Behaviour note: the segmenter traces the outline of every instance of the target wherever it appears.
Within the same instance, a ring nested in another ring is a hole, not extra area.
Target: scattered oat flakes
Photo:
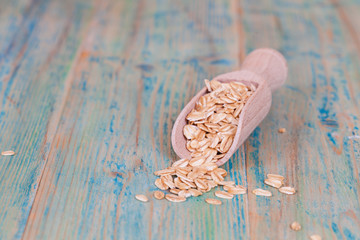
[[[316,235],[311,235],[310,238],[312,240],[322,240],[322,237],[320,235],[314,234]]]
[[[275,188],[280,188],[282,185],[283,184],[282,181],[281,181],[277,179],[271,178],[273,179],[269,178],[271,179],[265,179],[264,183],[267,185],[271,186]]]
[[[300,223],[299,223],[295,221],[296,222],[291,223],[290,228],[295,231],[297,231],[301,230],[301,226]]]
[[[9,151],[3,151],[2,150],[1,155],[6,156],[10,156],[15,155],[15,152],[11,150],[7,150]]]
[[[265,196],[269,197],[273,195],[272,194],[270,191],[261,189],[257,188],[259,189],[256,189],[252,191],[253,193],[254,194],[260,196]]]
[[[216,196],[220,198],[228,199],[232,199],[234,196],[233,194],[223,191],[216,191],[215,193],[215,197]]]
[[[284,128],[279,128],[278,131],[280,133],[285,133],[286,131],[286,129]]]
[[[186,201],[186,198],[184,197],[179,196],[172,194],[166,194],[165,198],[169,201],[174,202],[182,202]]]
[[[159,191],[155,191],[153,194],[154,197],[159,200],[163,199],[165,195],[163,192]]]
[[[292,187],[284,186],[286,187],[283,187],[279,188],[279,192],[286,194],[291,195],[296,193],[296,190]]]
[[[217,199],[208,198],[204,200],[209,204],[216,205],[220,205],[223,203],[221,201]]]
[[[135,194],[135,198],[140,201],[144,202],[148,202],[148,198],[144,195],[140,194],[136,195]]]

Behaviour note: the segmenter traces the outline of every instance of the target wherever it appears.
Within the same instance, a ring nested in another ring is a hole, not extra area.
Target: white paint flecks
[[[360,136],[358,135],[351,135],[353,136],[348,136],[348,139],[354,140],[355,139],[360,139]]]

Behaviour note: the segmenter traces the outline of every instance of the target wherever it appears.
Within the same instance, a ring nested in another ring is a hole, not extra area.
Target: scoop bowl
[[[219,75],[213,79],[225,83],[225,82],[238,81],[247,85],[252,84],[256,87],[256,90],[245,105],[239,116],[239,121],[236,133],[232,145],[229,150],[224,156],[215,163],[219,166],[222,165],[228,161],[231,157],[266,116],[270,110],[272,97],[272,92],[283,85],[287,77],[288,70],[286,61],[282,54],[273,49],[266,48],[262,48],[253,51],[246,57],[240,70]],[[206,86],[193,97],[180,113],[174,124],[172,131],[171,140],[174,151],[181,158],[191,159],[191,154],[186,147],[186,139],[183,134],[183,127],[187,124],[186,117],[195,106],[195,104],[201,96],[207,93]]]

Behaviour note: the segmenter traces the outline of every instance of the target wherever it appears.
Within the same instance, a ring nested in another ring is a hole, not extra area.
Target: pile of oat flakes
[[[214,195],[219,198],[224,199],[231,199],[236,195],[247,193],[247,189],[241,185],[236,185],[234,181],[226,181],[225,178],[227,174],[226,170],[217,166],[216,162],[223,157],[229,150],[232,145],[237,129],[240,114],[247,101],[256,90],[254,85],[247,86],[240,82],[221,83],[215,80],[209,81],[205,79],[205,84],[208,92],[199,98],[195,105],[195,108],[186,116],[187,124],[183,129],[183,134],[187,140],[186,147],[191,153],[191,159],[181,159],[173,163],[170,167],[154,172],[159,178],[155,180],[155,185],[161,190],[171,192],[166,194],[160,190],[153,193],[154,198],[160,200],[164,198],[172,202],[183,202],[190,197],[197,197],[205,193],[218,186],[222,186],[223,190],[215,191]],[[268,174],[264,182],[267,185],[278,189],[280,193],[291,195],[296,193],[295,188],[288,186],[283,186],[285,180],[283,176],[276,174]],[[253,190],[252,193],[258,196],[272,197],[271,191],[258,188]],[[213,198],[206,198],[205,202],[214,205],[222,205],[222,200]],[[302,228],[298,222],[293,222],[290,226],[291,230],[298,231]],[[139,194],[134,197],[140,201],[147,202],[148,198],[144,195]],[[314,240],[321,240],[320,235],[312,235],[310,238]],[[286,128],[279,128],[278,133],[286,133]]]
[[[168,201],[179,202],[183,202],[188,197],[192,196],[196,197],[220,185],[223,186],[225,191],[216,191],[215,195],[222,198],[232,199],[234,194],[242,194],[246,193],[246,189],[241,186],[235,186],[235,182],[231,181],[224,181],[224,178],[227,174],[226,170],[217,167],[216,162],[225,155],[232,145],[236,132],[240,114],[247,101],[256,89],[253,85],[249,87],[239,82],[221,83],[215,80],[211,81],[205,80],[208,93],[200,97],[196,103],[194,109],[186,116],[187,124],[183,129],[184,136],[187,140],[186,147],[191,153],[191,159],[181,159],[173,163],[171,167],[155,172],[160,177],[155,181],[155,185],[162,190],[168,190],[172,193],[165,196]],[[221,204],[220,200],[212,199],[205,200],[211,204]]]
[[[231,199],[238,194],[244,194],[248,191],[244,186],[235,185],[235,181],[225,181],[226,170],[217,166],[216,162],[226,154],[232,145],[236,132],[239,120],[239,116],[244,106],[256,89],[254,85],[247,86],[240,82],[221,83],[215,80],[209,81],[205,79],[205,84],[208,92],[197,100],[194,109],[186,116],[187,124],[183,129],[184,136],[187,140],[186,147],[191,153],[191,159],[181,159],[173,163],[170,167],[154,172],[159,178],[155,180],[155,185],[161,190],[167,190],[171,193],[165,194],[160,191],[153,192],[156,199],[161,199],[165,198],[169,201],[174,202],[184,202],[189,197],[196,197],[218,186],[222,186],[223,190],[214,192],[216,197],[226,199]],[[278,188],[280,192],[291,194],[295,193],[294,189],[287,187],[280,188],[283,182],[283,177],[270,174],[265,183],[271,186]],[[268,190],[256,189],[252,192],[257,195],[268,196],[273,195]],[[217,199],[208,198],[205,201],[210,204],[221,204],[222,202]],[[147,200],[146,196],[138,195],[138,200],[144,199]]]

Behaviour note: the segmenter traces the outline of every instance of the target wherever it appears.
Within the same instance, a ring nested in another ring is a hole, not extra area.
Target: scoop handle
[[[262,48],[255,50],[248,55],[247,56],[241,66],[241,70],[247,70],[255,73],[260,76],[267,81],[268,86],[270,87],[272,92],[278,88],[283,85],[287,77],[288,69],[286,61],[283,55],[279,52],[273,49],[267,48]]]

